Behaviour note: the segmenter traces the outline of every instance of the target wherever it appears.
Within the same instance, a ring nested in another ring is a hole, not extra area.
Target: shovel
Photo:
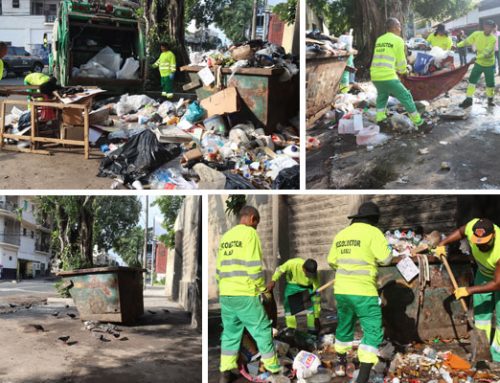
[[[470,334],[471,338],[472,354],[472,361],[475,363],[483,361],[491,361],[490,349],[490,343],[487,336],[485,331],[478,329],[474,327],[473,316],[472,310],[469,310],[466,303],[463,297],[460,302],[467,316],[467,320]],[[455,290],[458,289],[458,285],[453,273],[445,256],[440,256],[441,259],[448,273],[453,286]]]
[[[314,294],[319,293],[326,289],[334,284],[335,280],[333,280],[318,288],[315,292],[311,294],[308,290],[305,290],[289,296],[288,301],[290,307],[291,315],[295,315],[301,312],[310,308],[313,304],[311,298]]]

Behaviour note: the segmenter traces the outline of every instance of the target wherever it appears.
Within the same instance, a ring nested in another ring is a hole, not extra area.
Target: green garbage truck
[[[145,74],[145,41],[144,34],[135,12],[139,5],[133,1],[122,0],[118,3],[111,2],[62,0],[60,4],[57,18],[54,24],[52,43],[52,53],[49,65],[49,70],[63,86],[74,85],[90,85],[97,86],[112,92],[143,89]]]

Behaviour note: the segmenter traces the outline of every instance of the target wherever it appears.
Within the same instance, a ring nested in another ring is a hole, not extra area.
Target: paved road
[[[5,85],[23,85],[23,77],[10,77],[0,80],[0,86]]]
[[[54,287],[54,281],[35,280],[33,281],[22,281],[18,283],[13,283],[10,281],[0,281],[0,303],[3,298],[7,298],[15,296],[39,294],[44,295],[52,295],[57,293]]]

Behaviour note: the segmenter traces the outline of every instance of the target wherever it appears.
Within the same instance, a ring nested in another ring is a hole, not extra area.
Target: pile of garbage
[[[306,59],[318,58],[319,57],[329,57],[348,56],[353,53],[352,48],[353,39],[352,35],[344,35],[337,37],[324,35],[317,31],[308,31],[306,35]]]
[[[453,70],[455,69],[454,62],[454,51],[446,51],[439,47],[433,47],[428,53],[418,52],[412,52],[408,59],[408,61],[414,73],[421,76],[433,75]]]
[[[139,61],[130,56],[124,60],[119,53],[115,53],[112,48],[106,47],[102,49],[86,63],[81,65],[79,68],[75,67],[72,68],[71,77],[89,77],[96,78],[119,79],[139,79],[138,70],[140,65]],[[87,44],[92,44],[92,40],[88,40]]]
[[[386,239],[390,247],[393,257],[406,256],[410,256],[427,251],[436,247],[438,244],[444,237],[440,232],[434,231],[426,235],[423,234],[421,230],[417,229],[415,230],[408,229],[404,230],[400,230],[386,231],[385,234]]]
[[[215,67],[224,68],[229,68],[234,75],[239,68],[268,68],[272,69],[277,68],[283,69],[283,73],[278,80],[285,82],[289,80],[299,72],[299,65],[298,58],[285,53],[284,47],[261,40],[254,40],[231,46],[228,50],[224,51],[215,50],[207,52],[192,52],[190,55],[190,66],[199,66],[206,67],[198,74],[206,87],[217,81],[210,69]]]

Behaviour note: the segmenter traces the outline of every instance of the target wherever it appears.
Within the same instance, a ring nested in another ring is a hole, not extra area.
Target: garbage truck
[[[118,2],[82,1],[62,0],[60,4],[57,18],[54,24],[52,43],[52,54],[49,71],[54,75],[63,86],[74,85],[89,85],[98,86],[111,92],[118,92],[130,90],[140,90],[144,88],[145,68],[145,41],[144,34],[135,12],[139,5],[132,1],[122,0]]]

